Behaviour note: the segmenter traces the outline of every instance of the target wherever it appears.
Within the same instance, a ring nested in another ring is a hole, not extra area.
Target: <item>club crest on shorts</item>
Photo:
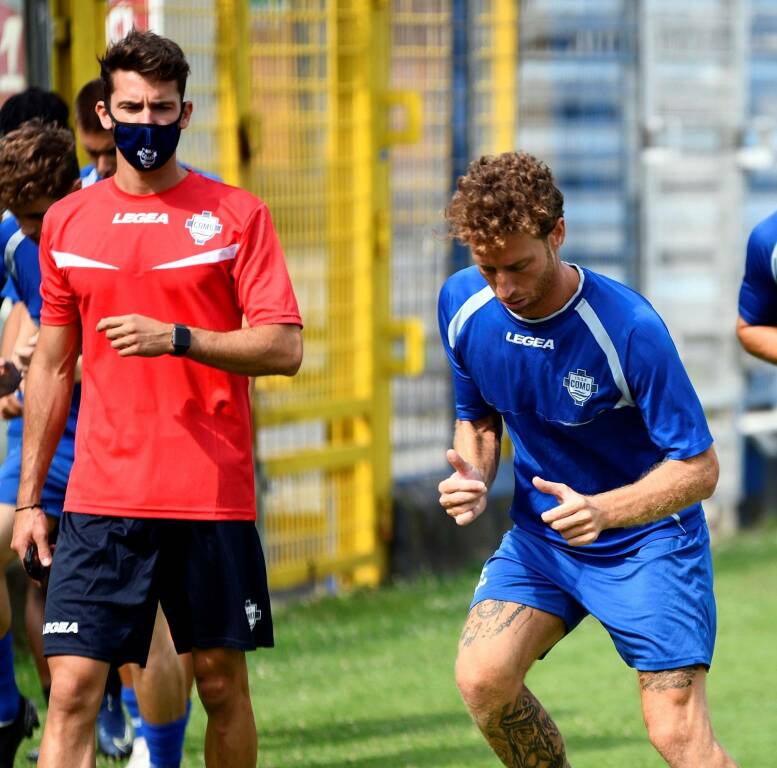
[[[590,399],[590,397],[598,391],[598,386],[595,382],[593,377],[588,375],[585,369],[577,369],[576,373],[570,372],[563,380],[563,385],[569,393],[576,405],[581,406]]]
[[[157,151],[147,147],[143,147],[142,149],[138,150],[137,155],[139,157],[140,161],[144,168],[151,168],[155,163],[157,156]]]
[[[193,215],[185,221],[185,226],[190,233],[196,245],[203,245],[217,234],[222,231],[222,226],[218,217],[212,215],[211,211],[202,211],[202,213]]]
[[[244,606],[250,629],[253,630],[258,620],[261,620],[261,610],[257,608],[257,604],[249,599],[246,599]]]

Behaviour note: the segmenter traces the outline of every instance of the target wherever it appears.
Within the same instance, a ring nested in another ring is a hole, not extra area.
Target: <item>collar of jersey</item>
[[[103,182],[109,185],[109,188],[113,194],[123,200],[133,202],[141,202],[147,200],[162,198],[178,193],[185,185],[189,184],[196,174],[189,171],[186,176],[171,187],[159,193],[154,193],[147,195],[132,195],[120,189],[117,185],[113,176]]]
[[[581,297],[585,281],[585,274],[584,270],[574,263],[562,262],[577,270],[580,279],[577,289],[567,302],[560,308],[554,312],[546,316],[538,318],[526,318],[512,311],[500,302],[503,309],[515,320],[523,324],[533,325],[546,323],[566,313]]]

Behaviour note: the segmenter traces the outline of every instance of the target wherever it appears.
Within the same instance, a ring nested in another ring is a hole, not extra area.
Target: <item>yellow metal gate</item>
[[[376,583],[385,568],[385,540],[390,532],[389,380],[393,373],[420,370],[421,336],[415,323],[394,324],[389,317],[389,215],[387,149],[391,143],[412,137],[416,129],[412,101],[388,90],[388,10],[366,0],[283,1],[252,4],[250,62],[252,113],[259,116],[249,133],[253,141],[251,185],[270,205],[286,255],[305,321],[305,362],[295,380],[269,379],[258,382],[259,455],[266,482],[263,505],[264,531],[272,585],[279,588],[337,573],[357,583]],[[409,123],[403,131],[389,132],[387,115],[390,104],[411,104]],[[393,342],[403,334],[406,340],[404,360],[393,359]]]

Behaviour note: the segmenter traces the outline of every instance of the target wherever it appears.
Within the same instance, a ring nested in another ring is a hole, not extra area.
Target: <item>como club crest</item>
[[[258,607],[257,604],[249,599],[247,599],[244,604],[245,611],[250,629],[253,630],[258,620],[261,620],[261,611]]]
[[[144,147],[137,152],[137,156],[139,157],[140,161],[144,168],[151,168],[155,163],[157,156],[157,151],[147,147]]]
[[[202,245],[204,244],[222,231],[222,226],[218,217],[212,215],[211,211],[204,211],[200,214],[195,214],[185,221],[185,226],[190,233],[196,245]]]
[[[584,369],[578,369],[575,373],[569,372],[567,376],[563,378],[563,385],[569,393],[576,405],[581,406],[590,399],[590,397],[598,391],[598,387],[593,377],[588,375]]]

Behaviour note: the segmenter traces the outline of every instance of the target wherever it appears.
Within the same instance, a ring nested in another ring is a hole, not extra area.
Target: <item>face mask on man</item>
[[[173,155],[177,147],[181,133],[180,121],[183,115],[183,105],[177,119],[171,123],[162,125],[154,124],[119,122],[108,109],[108,113],[114,122],[113,133],[116,146],[126,160],[139,171],[144,172],[156,170],[164,165]]]

